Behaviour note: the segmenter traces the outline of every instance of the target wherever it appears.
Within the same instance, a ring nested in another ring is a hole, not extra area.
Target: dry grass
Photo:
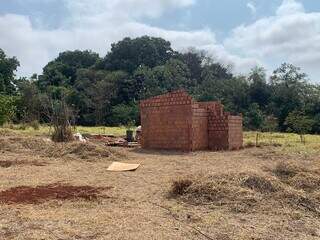
[[[41,138],[18,136],[14,136],[12,137],[4,137],[0,138],[0,151],[18,153],[33,153],[37,155],[42,157],[55,158],[64,158],[85,159],[90,160],[98,158],[105,158],[111,156],[117,157],[118,156],[125,157],[124,155],[114,149],[107,147],[102,143],[94,142],[96,143],[91,142],[83,143],[77,141],[65,143],[53,143],[50,139],[46,138]]]
[[[67,199],[53,197],[38,200],[38,204],[12,203],[0,203],[0,239],[8,240],[29,239],[92,239],[96,240],[115,239],[207,239],[204,235],[213,239],[256,240],[286,239],[311,240],[320,238],[319,194],[320,158],[313,151],[302,153],[295,151],[283,150],[284,146],[263,146],[259,148],[247,148],[240,151],[226,152],[206,152],[186,153],[163,151],[151,151],[135,149],[110,148],[98,142],[83,144],[75,142],[66,144],[49,142],[43,135],[36,137],[6,131],[0,138],[0,163],[13,163],[7,167],[0,167],[0,193],[23,187],[29,190],[33,190],[50,186],[89,186],[95,189],[109,189],[101,195],[107,194],[107,198],[97,196],[97,201],[89,201],[85,198],[78,197]],[[112,173],[106,170],[110,163],[115,160],[131,163],[141,163],[141,167],[135,172]]]
[[[217,174],[212,175],[198,176],[173,182],[170,194],[188,203],[194,204],[205,205],[211,204],[217,206],[225,206],[232,211],[239,212],[239,206],[241,206],[241,212],[246,212],[259,211],[262,205],[264,210],[267,209],[274,211],[276,209],[280,213],[283,208],[310,212],[316,216],[320,217],[320,176],[307,170],[291,165],[287,165],[283,163],[277,165],[273,171],[277,177],[271,175],[267,175],[255,173]],[[176,186],[184,186],[179,188]]]

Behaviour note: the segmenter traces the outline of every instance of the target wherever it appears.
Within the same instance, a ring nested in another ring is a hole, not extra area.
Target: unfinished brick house
[[[232,150],[241,148],[243,143],[242,120],[242,116],[232,116],[228,113],[224,112],[223,107],[219,102],[196,102],[184,91],[181,90],[154,97],[140,102],[141,126],[142,126],[141,141],[142,148],[149,149],[167,149],[187,151],[206,150]]]

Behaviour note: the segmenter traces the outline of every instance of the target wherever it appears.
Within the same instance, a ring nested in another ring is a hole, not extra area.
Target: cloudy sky
[[[255,65],[264,66],[269,72],[284,62],[289,62],[301,66],[313,82],[320,82],[320,26],[320,0],[166,0],[0,0],[0,46],[8,55],[17,57],[22,62],[18,72],[18,76],[29,76],[33,73],[41,73],[43,66],[64,50],[91,49],[104,56],[110,48],[111,43],[118,41],[127,36],[134,37],[145,35],[161,37],[171,41],[174,48],[178,50],[183,50],[193,47],[206,50],[216,59],[226,64],[232,64],[234,73],[246,73]]]

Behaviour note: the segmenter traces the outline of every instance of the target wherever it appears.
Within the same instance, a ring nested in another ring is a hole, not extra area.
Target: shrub
[[[112,124],[123,125],[127,125],[133,122],[137,122],[139,115],[138,106],[134,103],[130,103],[132,104],[120,104],[113,107],[112,110],[111,118],[109,120]]]
[[[52,136],[52,140],[56,142],[66,142],[71,141],[74,139],[71,125],[70,123],[72,118],[72,112],[71,110],[64,101],[56,101],[53,105],[52,114],[51,119],[54,130]]]
[[[314,120],[305,115],[303,112],[295,111],[290,113],[286,119],[285,124],[287,125],[287,129],[289,132],[293,132],[299,134],[301,138],[301,142],[303,142],[305,141],[303,137],[304,134],[310,133],[314,124]]]
[[[185,193],[189,186],[190,187],[192,185],[192,181],[188,179],[180,179],[173,182],[171,191],[171,195],[175,196],[182,195]]]
[[[3,95],[0,95],[0,126],[4,125],[3,124],[12,120],[15,115],[16,111],[16,101],[17,99],[15,97]]]
[[[34,120],[30,122],[29,125],[31,127],[35,130],[39,130],[40,126],[40,125],[39,121],[35,120]]]

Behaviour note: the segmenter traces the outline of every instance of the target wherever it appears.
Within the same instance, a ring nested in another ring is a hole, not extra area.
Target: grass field
[[[140,239],[206,240],[210,239],[233,240],[262,240],[279,239],[302,240],[320,240],[320,136],[306,136],[306,144],[301,143],[299,135],[276,133],[261,133],[256,148],[256,132],[245,132],[245,148],[239,151],[212,152],[208,151],[190,153],[146,150],[138,148],[118,148],[108,147],[98,141],[59,143],[53,143],[48,139],[49,127],[42,127],[37,131],[30,128],[24,129],[0,128],[0,239],[9,240],[28,239],[36,240],[45,239],[56,240],[60,239],[101,240]],[[107,168],[114,161],[142,164],[135,172],[108,172]],[[78,132],[89,133],[123,135],[126,128],[95,128],[77,127]]]
[[[118,127],[103,127],[105,126],[92,127],[76,126],[74,130],[75,133],[78,132],[82,134],[105,134],[119,136],[124,136],[126,133],[126,129],[128,129],[124,126]],[[6,126],[2,129],[13,132],[14,133],[22,134],[32,136],[39,136],[44,135],[42,136],[50,135],[50,134],[52,130],[49,126],[43,125],[40,126],[37,130],[29,126],[21,125],[12,125],[10,126]]]
[[[304,154],[314,154],[320,152],[320,135],[304,135],[305,143],[302,143],[299,135],[292,133],[270,133],[244,132],[244,146],[254,146],[258,143],[258,146],[275,146],[280,147],[281,151],[293,152]],[[82,134],[105,134],[117,136],[125,136],[127,128],[125,126],[115,127],[103,127],[105,126],[92,127],[76,126],[74,132],[78,132]],[[32,127],[28,127],[21,125],[12,125],[14,126],[6,127],[2,128],[2,129],[12,133],[21,134],[29,136],[49,136],[51,131],[50,127],[43,125],[37,130],[33,129]],[[257,133],[258,135],[258,142],[257,140]]]
[[[244,132],[244,146],[255,146],[257,143],[256,139],[258,133],[258,146],[273,146],[278,147],[279,150],[290,153],[291,152],[303,154],[313,154],[320,153],[320,135],[304,135],[305,141],[304,143],[301,142],[300,135],[291,133],[270,133]]]

